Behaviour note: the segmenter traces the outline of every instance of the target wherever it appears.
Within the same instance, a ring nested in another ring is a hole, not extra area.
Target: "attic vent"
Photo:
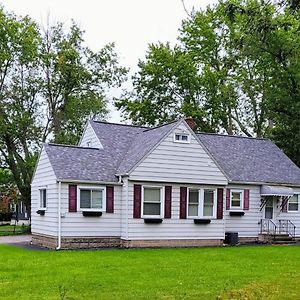
[[[189,134],[181,133],[175,133],[174,136],[174,142],[186,143],[190,143],[190,136]]]

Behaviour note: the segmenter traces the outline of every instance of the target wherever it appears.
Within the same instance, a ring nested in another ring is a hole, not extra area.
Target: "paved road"
[[[26,243],[31,241],[31,235],[16,235],[14,236],[0,236],[0,244],[11,244]]]

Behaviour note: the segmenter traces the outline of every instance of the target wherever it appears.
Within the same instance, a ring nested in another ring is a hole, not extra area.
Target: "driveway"
[[[31,239],[31,235],[17,235],[13,236],[0,236],[0,244],[11,244],[26,243],[30,243]]]

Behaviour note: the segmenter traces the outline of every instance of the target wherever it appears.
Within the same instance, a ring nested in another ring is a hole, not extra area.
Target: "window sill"
[[[245,215],[245,212],[243,211],[230,211],[229,214],[231,216],[241,216]]]
[[[158,224],[162,223],[163,220],[160,218],[144,218],[144,223],[149,224]]]
[[[102,216],[102,212],[100,211],[82,211],[82,215],[86,217],[98,217]]]
[[[46,215],[45,214],[45,209],[40,209],[36,211],[36,213],[42,216]]]
[[[211,223],[211,219],[194,219],[194,224],[207,224]]]

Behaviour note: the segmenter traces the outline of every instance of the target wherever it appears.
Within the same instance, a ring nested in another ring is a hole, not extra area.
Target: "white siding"
[[[174,132],[182,131],[189,132],[185,125],[182,123],[168,135],[130,174],[130,179],[142,181],[161,181],[168,182],[210,184],[226,184],[227,180],[223,174],[216,165],[204,149],[192,135],[190,143],[182,143],[174,142]]]
[[[62,236],[65,237],[69,236],[76,237],[84,236],[86,237],[90,236],[97,237],[120,237],[121,233],[121,186],[114,186],[114,213],[109,213],[103,212],[102,216],[98,217],[84,217],[79,209],[79,205],[77,205],[77,212],[68,212],[68,183],[62,183],[62,210],[61,208],[62,216]],[[86,183],[84,186],[88,186]],[[103,187],[100,184],[99,187]],[[95,186],[94,184],[91,186]]]
[[[39,159],[31,186],[31,220],[32,232],[34,233],[50,235],[54,236],[57,235],[58,227],[58,218],[57,216],[58,212],[57,208],[58,194],[58,185],[56,182],[56,177],[53,170],[46,153],[43,148]],[[35,212],[40,208],[40,200],[39,189],[42,188],[47,188],[47,208],[44,216],[39,215]]]
[[[178,184],[164,184],[167,185],[172,185],[172,212],[171,219],[163,219],[162,224],[145,224],[143,218],[137,219],[133,219],[133,188],[134,182],[129,181],[128,190],[128,215],[127,213],[128,221],[128,239],[131,240],[169,239],[224,239],[224,220],[212,219],[211,224],[194,224],[193,219],[179,219],[180,201],[180,186],[185,186]],[[203,186],[187,185],[190,187],[205,187]],[[159,186],[163,184],[159,183],[151,183]],[[144,184],[140,182],[139,184]]]
[[[278,216],[278,219],[287,220],[289,220],[293,222],[293,223],[296,227],[296,237],[300,238],[300,206],[298,212],[280,212]],[[300,194],[300,188],[293,188],[295,193]]]
[[[257,237],[260,231],[260,221],[263,217],[263,213],[260,209],[261,200],[260,193],[260,186],[238,185],[229,185],[228,188],[231,189],[235,189],[240,190],[249,189],[249,210],[244,210],[245,214],[242,216],[230,216],[229,214],[230,210],[226,210],[226,198],[224,204],[225,214],[224,212],[225,220],[225,231],[234,231],[239,233],[239,237]]]
[[[84,147],[99,148],[103,148],[103,147],[100,142],[93,129],[89,122],[88,122],[82,135],[81,139],[79,143],[79,146]]]

